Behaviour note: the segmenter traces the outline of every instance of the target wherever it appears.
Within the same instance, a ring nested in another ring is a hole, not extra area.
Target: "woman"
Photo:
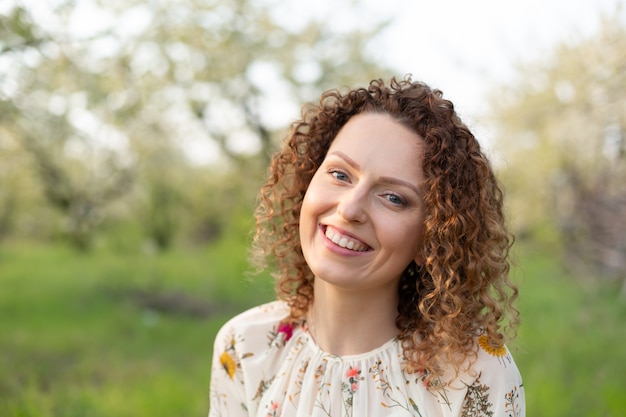
[[[346,92],[330,91],[323,94],[319,105],[306,107],[271,163],[269,178],[261,190],[254,249],[258,260],[269,260],[276,272],[278,300],[243,313],[226,323],[216,337],[212,375],[210,416],[525,416],[524,389],[518,369],[504,343],[518,322],[518,313],[512,304],[518,291],[508,277],[508,252],[513,240],[504,225],[502,192],[476,139],[457,116],[451,102],[442,98],[441,92],[407,78],[400,81],[373,80],[367,89],[361,88]]]

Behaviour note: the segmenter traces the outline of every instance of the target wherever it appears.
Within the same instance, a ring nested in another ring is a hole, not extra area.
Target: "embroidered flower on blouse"
[[[267,411],[266,417],[275,417],[279,415],[279,403],[275,401],[271,401],[269,405],[268,407],[267,405],[268,413]]]
[[[506,393],[505,394],[505,400],[506,400],[505,404],[507,415],[513,416],[517,416],[521,415],[520,395],[515,385],[514,389]]]
[[[349,388],[352,393],[356,392],[358,388],[358,384],[359,376],[362,372],[357,368],[352,367],[347,371],[346,376],[348,378]]]
[[[220,357],[220,362],[222,366],[228,375],[231,380],[233,379],[236,369],[236,363],[234,359],[229,353],[225,351]]]
[[[507,352],[505,345],[499,346],[495,346],[490,343],[487,335],[482,334],[478,339],[478,343],[481,348],[489,354],[493,356],[500,357],[505,356]]]
[[[284,335],[284,339],[285,341],[289,341],[293,334],[293,326],[291,323],[287,322],[280,322],[278,326],[277,331],[278,335],[282,333]]]

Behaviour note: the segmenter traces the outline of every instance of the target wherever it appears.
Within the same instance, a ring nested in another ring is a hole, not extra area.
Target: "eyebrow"
[[[344,153],[340,151],[334,151],[328,154],[329,155],[334,155],[338,156],[342,159],[343,159],[352,167],[356,169],[360,170],[361,168],[360,164],[359,164],[347,155]]]
[[[398,178],[385,176],[380,178],[380,182],[381,181],[385,183],[398,185],[406,187],[410,189],[415,192],[418,196],[422,195],[417,186],[416,186],[410,182]],[[360,170],[361,168],[360,164],[359,164],[343,152],[339,151],[333,151],[327,155],[335,155],[339,157],[355,169]]]

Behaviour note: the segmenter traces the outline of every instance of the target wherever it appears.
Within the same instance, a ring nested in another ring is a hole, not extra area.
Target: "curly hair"
[[[425,230],[421,266],[411,262],[400,277],[398,312],[396,320],[408,372],[423,372],[433,385],[450,365],[457,375],[476,358],[476,337],[483,333],[494,346],[503,346],[507,337],[514,337],[520,314],[513,304],[519,291],[510,279],[508,256],[514,237],[506,228],[503,210],[503,192],[477,140],[455,112],[453,104],[442,97],[442,92],[407,76],[400,80],[392,78],[387,86],[383,80],[372,80],[367,88],[356,88],[343,93],[337,90],[325,91],[318,105],[303,106],[301,119],[293,124],[279,152],[274,155],[269,170],[269,176],[259,195],[259,204],[256,211],[256,232],[253,245],[253,259],[259,267],[271,266],[275,271],[277,297],[289,303],[292,321],[303,320],[313,297],[313,275],[304,259],[299,238],[299,217],[304,195],[314,174],[323,161],[334,138],[351,117],[366,112],[387,114],[419,135],[424,143],[423,168],[425,180],[423,184],[425,217]]]

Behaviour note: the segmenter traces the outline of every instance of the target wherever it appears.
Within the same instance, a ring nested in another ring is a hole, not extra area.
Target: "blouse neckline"
[[[359,361],[374,358],[378,356],[383,352],[396,348],[398,340],[395,336],[379,346],[369,351],[358,354],[346,355],[338,355],[327,352],[319,346],[310,332],[307,326],[302,326],[301,328],[306,337],[308,346],[317,354],[323,357],[340,362],[346,362]]]

